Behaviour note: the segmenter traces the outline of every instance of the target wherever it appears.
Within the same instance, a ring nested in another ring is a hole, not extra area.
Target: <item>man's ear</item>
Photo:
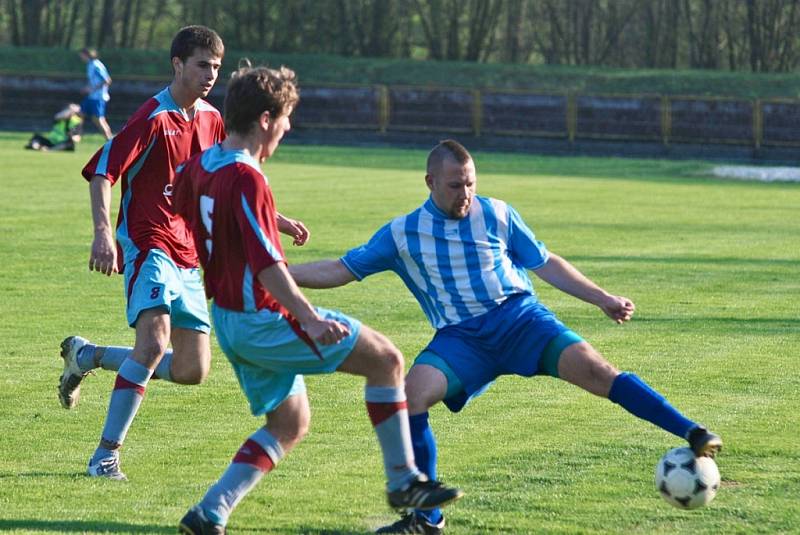
[[[430,174],[426,174],[425,177],[425,181],[427,186],[431,191],[433,188],[433,178]]]
[[[259,117],[259,123],[264,130],[268,129],[270,125],[271,121],[271,116],[269,111],[264,111]]]

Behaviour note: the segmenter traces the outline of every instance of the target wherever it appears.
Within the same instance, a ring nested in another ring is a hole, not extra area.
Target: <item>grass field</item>
[[[440,442],[441,478],[466,490],[467,496],[448,511],[448,534],[506,533],[790,533],[800,527],[800,448],[797,443],[800,402],[800,189],[797,185],[727,182],[705,178],[706,163],[476,154],[480,193],[507,199],[520,211],[541,240],[611,292],[629,296],[638,306],[632,323],[615,326],[596,309],[538,283],[539,297],[621,369],[636,371],[686,413],[721,434],[727,445],[718,462],[724,482],[716,501],[703,511],[683,512],[664,503],[653,487],[653,471],[659,456],[682,441],[627,414],[621,408],[552,379],[501,378],[490,391],[456,417],[437,406],[431,417]],[[78,172],[100,140],[90,136],[75,153],[32,153],[21,149],[29,134],[0,132],[0,531],[23,533],[174,533],[178,519],[220,474],[243,439],[262,423],[250,414],[224,357],[214,343],[214,364],[209,382],[194,388],[153,382],[123,451],[123,467],[131,482],[96,481],[82,474],[99,437],[114,374],[102,371],[85,381],[80,405],[72,412],[61,410],[55,395],[60,366],[58,344],[65,335],[79,333],[103,344],[130,345],[120,277],[106,278],[87,271],[91,230],[87,188]],[[313,418],[310,436],[237,508],[229,526],[231,533],[363,534],[394,518],[385,504],[379,453],[363,405],[361,380],[347,376],[323,376],[308,379]],[[286,248],[291,263],[335,256],[362,242],[390,217],[413,209],[425,199],[422,151],[287,146],[266,166],[281,210],[308,223],[313,240],[305,248]],[[395,276],[386,274],[338,290],[308,293],[316,304],[342,309],[391,336],[410,361],[433,334],[419,308]]]

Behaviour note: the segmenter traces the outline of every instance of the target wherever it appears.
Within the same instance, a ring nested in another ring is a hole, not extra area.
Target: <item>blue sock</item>
[[[95,369],[97,366],[94,359],[95,350],[97,349],[97,346],[90,344],[85,344],[80,350],[77,355],[77,363],[80,369],[85,372]]]
[[[170,373],[173,356],[173,350],[168,348],[153,373],[153,377],[167,381],[172,382],[171,371]]]
[[[103,369],[116,371],[119,370],[122,364],[133,352],[133,348],[129,347],[109,346],[103,348],[103,353],[99,363]],[[155,370],[152,377],[154,377],[172,382],[170,371],[173,354],[172,350],[168,348]],[[91,368],[84,367],[82,360],[84,353],[84,348],[79,355],[79,364],[84,371],[95,368],[93,357],[92,358]]]
[[[429,416],[428,412],[410,416],[409,419],[413,450],[417,467],[432,480],[436,479],[437,475],[437,447],[434,435],[428,421]],[[441,521],[442,517],[441,510],[437,508],[432,510],[424,511],[416,510],[415,513],[431,524],[436,524]]]
[[[133,348],[129,347],[108,346],[105,347],[99,363],[102,368],[107,370],[118,371],[125,360],[132,354]]]
[[[689,431],[698,425],[685,417],[678,411],[660,394],[653,389],[636,375],[628,372],[622,372],[614,381],[608,396],[611,401],[620,405],[634,415],[650,422],[675,435],[685,439]]]

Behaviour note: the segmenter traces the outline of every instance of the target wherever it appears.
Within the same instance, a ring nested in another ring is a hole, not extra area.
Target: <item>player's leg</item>
[[[58,392],[60,403],[66,409],[71,409],[76,406],[80,398],[80,388],[82,380],[91,372],[96,369],[102,369],[112,371],[118,371],[123,362],[132,355],[134,348],[121,346],[105,346],[95,345],[85,338],[78,336],[70,336],[61,341],[60,354],[63,361],[63,370],[60,378]],[[170,366],[172,359],[172,350],[168,348],[160,365],[156,368],[153,377],[171,381]]]
[[[173,328],[172,335],[172,342],[173,350],[169,359],[171,366],[162,370],[162,374],[169,380],[178,384],[193,385],[202,383],[207,377],[210,370],[211,354],[210,341],[208,333],[186,328]]]
[[[621,373],[586,341],[575,341],[576,335],[568,331],[549,344],[545,349],[541,362],[548,363],[552,370],[553,353],[558,353],[556,369],[559,377],[596,395],[607,398],[621,406],[634,415],[650,422],[675,435],[687,440],[697,456],[706,455],[712,456],[721,449],[722,443],[719,437],[686,417],[675,408],[661,395],[635,374],[628,372]],[[560,338],[569,344],[562,348],[558,347]]]
[[[408,398],[413,451],[419,469],[431,478],[437,477],[437,443],[429,421],[429,408],[441,401],[453,412],[458,412],[473,398],[483,393],[497,376],[497,370],[493,355],[488,354],[483,350],[485,334],[480,321],[475,321],[464,330],[452,328],[438,332],[427,348],[417,357],[406,378],[406,391]],[[427,511],[417,510],[402,516],[398,521],[379,529],[377,533],[422,533],[435,535],[443,532],[445,520],[440,509],[436,508]],[[471,385],[469,389],[465,387],[465,381]],[[490,325],[488,331],[495,331]]]
[[[142,311],[136,323],[136,340],[132,355],[121,364],[111,395],[108,411],[99,446],[89,461],[88,472],[91,476],[115,479],[126,479],[119,467],[119,451],[143,399],[146,388],[154,369],[158,364],[165,352],[170,339],[170,320],[167,311],[159,307]]]
[[[208,533],[224,533],[224,528],[234,508],[256,485],[265,474],[272,470],[283,457],[307,435],[310,418],[310,411],[305,390],[290,396],[276,409],[267,415],[267,424],[254,433],[244,442],[219,480],[209,488],[203,499],[186,514],[180,523],[180,532],[192,535],[202,535]]]
[[[173,353],[169,357],[169,367],[164,365],[163,375],[170,375],[169,380],[181,384],[200,384],[207,378],[210,369],[211,355],[209,335],[210,329],[210,321],[205,293],[199,269],[179,269],[181,293],[171,304],[172,334]]]
[[[106,140],[110,140],[113,136],[112,131],[105,117],[103,116],[92,116],[93,122],[103,135]]]
[[[52,142],[48,139],[40,134],[36,133],[29,141],[25,148],[35,150],[40,150],[52,146]]]
[[[408,401],[409,420],[412,445],[416,465],[430,480],[437,479],[437,445],[435,436],[429,422],[429,408],[445,398],[448,388],[447,374],[441,369],[441,362],[438,368],[430,364],[424,364],[426,355],[432,355],[426,351],[414,364],[407,375],[405,389]],[[417,533],[436,534],[441,533],[444,527],[444,518],[439,507],[426,511],[418,510],[404,515],[396,522],[377,530],[377,533]],[[460,389],[460,383],[456,386]]]
[[[128,320],[132,327],[140,311],[148,307],[163,306],[170,310],[173,349],[167,349],[154,372],[153,377],[182,384],[199,384],[207,377],[211,358],[209,337],[210,321],[202,282],[198,269],[179,269],[162,251],[154,250],[149,253],[147,259],[138,270],[133,262],[126,265],[125,288],[132,288],[128,297]],[[61,355],[64,365],[58,388],[59,400],[64,408],[70,409],[78,404],[81,383],[88,373],[97,368],[116,371],[133,353],[133,347],[107,346],[98,346],[79,336],[69,336],[61,342]]]
[[[107,105],[104,100],[91,98],[81,103],[82,113],[91,117],[93,123],[108,141],[112,136],[112,132],[106,120],[105,115]]]
[[[462,497],[461,491],[444,487],[433,480],[425,481],[415,463],[411,441],[406,396],[403,383],[404,360],[401,353],[385,336],[363,325],[356,345],[337,370],[366,377],[365,398],[367,409],[383,453],[389,501],[392,506],[398,508],[418,507],[425,510],[444,505]]]

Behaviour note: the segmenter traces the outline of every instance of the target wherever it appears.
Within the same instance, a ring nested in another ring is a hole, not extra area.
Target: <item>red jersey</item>
[[[122,179],[122,192],[116,235],[118,246],[121,250],[118,263],[121,270],[124,263],[133,261],[140,253],[155,248],[163,250],[180,268],[197,267],[197,256],[192,238],[183,220],[175,215],[172,205],[172,194],[175,169],[184,160],[225,138],[224,124],[218,110],[204,100],[198,100],[193,118],[189,119],[183,110],[177,106],[167,87],[142,105],[130,118],[122,130],[96,153],[83,169],[82,174],[89,181],[96,175],[103,175],[113,184]]]
[[[185,218],[194,237],[200,261],[203,268],[206,293],[219,306],[229,310],[251,312],[263,309],[279,312],[288,317],[288,313],[257,280],[258,273],[277,262],[285,262],[285,255],[280,241],[274,200],[271,189],[256,160],[243,151],[225,150],[218,144],[200,154],[196,155],[179,167],[174,188],[174,200],[176,213]]]

